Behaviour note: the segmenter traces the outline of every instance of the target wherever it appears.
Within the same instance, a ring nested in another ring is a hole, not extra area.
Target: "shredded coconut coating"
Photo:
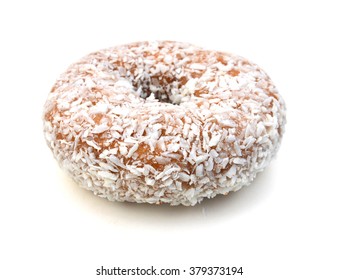
[[[267,166],[279,148],[285,124],[285,104],[268,75],[256,65],[241,57],[223,52],[204,50],[191,44],[167,41],[135,43],[106,49],[90,54],[71,66],[55,83],[45,104],[43,117],[45,138],[57,161],[80,185],[109,200],[156,204],[167,203],[174,205],[194,205],[206,198],[235,191],[248,184]]]

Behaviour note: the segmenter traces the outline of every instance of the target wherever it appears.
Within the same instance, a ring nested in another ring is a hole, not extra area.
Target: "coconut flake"
[[[101,124],[95,127],[91,132],[94,134],[99,134],[104,132],[108,130],[109,128],[107,124],[108,123],[104,123],[102,124]]]
[[[138,150],[139,144],[137,143],[135,143],[129,151],[127,155],[127,158],[130,158],[135,152],[136,151]]]
[[[208,162],[207,160],[206,171],[212,171],[214,166],[214,161],[212,157],[209,157]]]
[[[236,173],[237,168],[236,167],[235,165],[232,165],[230,169],[226,172],[226,176],[230,178],[234,176]]]
[[[234,164],[243,165],[247,162],[246,159],[242,158],[234,158],[233,161]]]
[[[204,168],[202,164],[201,164],[197,166],[196,171],[196,176],[200,177],[204,175],[203,174]]]
[[[196,63],[194,63],[190,65],[190,68],[197,70],[205,70],[206,68],[206,66],[202,64]]]
[[[221,138],[221,134],[217,134],[213,136],[209,142],[209,147],[212,147],[218,145],[219,142]]]
[[[204,154],[206,155],[203,155],[196,157],[195,161],[197,165],[205,161],[206,159],[207,161],[208,155],[209,154]]]

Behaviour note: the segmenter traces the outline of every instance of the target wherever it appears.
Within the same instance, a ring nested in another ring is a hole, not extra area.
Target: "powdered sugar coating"
[[[285,123],[285,107],[284,102],[267,74],[256,65],[239,56],[215,51],[206,51],[190,44],[166,41],[136,43],[111,48],[92,53],[71,66],[57,81],[49,94],[44,110],[44,131],[47,142],[58,162],[78,183],[102,197],[117,201],[194,205],[204,198],[235,191],[248,184],[268,165],[280,145]]]

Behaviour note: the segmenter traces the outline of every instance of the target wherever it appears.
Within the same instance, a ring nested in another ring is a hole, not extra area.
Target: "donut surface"
[[[55,83],[45,104],[43,117],[45,138],[57,161],[80,185],[109,200],[159,204],[163,203],[193,205],[205,198],[211,198],[218,194],[226,194],[249,184],[269,163],[278,150],[284,129],[285,119],[285,104],[268,75],[256,65],[241,57],[223,52],[205,50],[189,44],[169,41],[135,43],[106,49],[90,54],[68,68]]]

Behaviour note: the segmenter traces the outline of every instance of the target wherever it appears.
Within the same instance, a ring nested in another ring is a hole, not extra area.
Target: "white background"
[[[339,208],[338,159],[338,88],[339,58],[337,1],[173,1],[98,1],[1,1],[0,8],[0,86],[0,142],[1,151],[0,236],[0,279],[101,279],[94,272],[99,266],[132,268],[137,266],[146,268],[150,266],[187,269],[191,266],[243,266],[244,275],[225,279],[339,279],[338,264],[339,260],[338,223]],[[90,52],[119,44],[152,39],[163,39],[191,42],[206,48],[237,53],[259,64],[271,75],[288,106],[286,133],[278,156],[264,173],[260,174],[253,184],[236,193],[204,202],[196,207],[175,207],[114,203],[101,199],[78,187],[60,170],[43,138],[41,117],[44,101],[57,76],[71,63]],[[226,277],[181,276],[177,277],[153,277],[149,279],[222,279]],[[105,279],[130,279],[127,277],[106,277]]]

